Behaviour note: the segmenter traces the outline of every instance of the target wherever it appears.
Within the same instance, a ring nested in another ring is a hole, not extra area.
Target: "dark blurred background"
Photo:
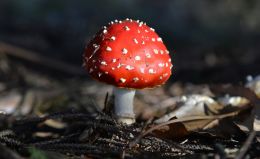
[[[256,0],[201,0],[197,1],[185,0],[162,0],[164,1],[153,0],[72,0],[0,0],[0,41],[7,42],[28,49],[33,50],[47,57],[57,59],[80,66],[82,62],[82,53],[85,43],[99,30],[101,26],[107,24],[110,20],[130,18],[142,20],[155,29],[163,39],[171,53],[174,65],[174,70],[173,80],[180,80],[196,82],[233,81],[240,81],[244,79],[247,74],[257,74],[260,69],[260,1]]]

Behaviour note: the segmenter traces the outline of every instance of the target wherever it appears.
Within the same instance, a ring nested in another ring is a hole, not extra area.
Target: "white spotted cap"
[[[130,19],[124,20],[117,20],[110,22],[108,26],[103,27],[101,31],[91,40],[85,49],[84,56],[84,67],[92,77],[100,81],[119,87],[139,89],[146,88],[150,88],[164,84],[169,78],[171,74],[172,63],[168,50],[164,44],[162,38],[158,36],[154,29],[149,27],[144,22]]]

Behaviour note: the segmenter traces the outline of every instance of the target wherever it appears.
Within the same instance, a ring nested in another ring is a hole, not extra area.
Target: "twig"
[[[211,116],[195,116],[185,117],[177,119],[175,119],[159,124],[152,127],[143,133],[140,134],[135,140],[131,142],[132,145],[130,146],[134,146],[133,144],[140,140],[141,138],[154,131],[155,130],[156,130],[164,126],[175,123],[181,122],[185,122],[197,120],[207,120],[222,119],[228,117],[234,116],[234,115],[238,114],[239,111],[237,111],[235,112],[229,113],[221,115]]]
[[[129,148],[131,148],[135,146],[140,140],[143,136],[140,135],[136,137],[133,141],[129,143]],[[145,123],[140,133],[141,134],[145,133],[145,130],[149,124],[150,124],[153,119],[153,117],[151,118],[145,122]]]
[[[252,142],[255,137],[256,133],[256,131],[252,131],[243,145],[235,159],[240,159],[244,158],[244,157],[250,146]]]
[[[106,113],[107,114],[111,114],[111,108],[109,106],[109,92],[107,92],[106,95],[104,103],[104,107],[103,111],[100,111]]]
[[[50,68],[61,71],[62,72],[74,75],[84,75],[84,71],[79,68],[80,67],[73,66],[69,64],[56,60],[45,57],[40,55],[35,52],[26,50],[22,48],[8,44],[1,42],[0,43],[0,47],[1,51],[0,53],[4,53],[7,54],[35,63],[37,63]]]

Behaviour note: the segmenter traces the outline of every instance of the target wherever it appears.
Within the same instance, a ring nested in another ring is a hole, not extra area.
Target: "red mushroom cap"
[[[148,27],[145,23],[128,19],[127,20],[111,22],[107,27],[103,27],[88,44],[85,49],[84,55],[84,67],[92,77],[100,81],[119,87],[140,89],[145,88],[150,88],[164,84],[169,78],[171,74],[172,63],[169,54],[169,52],[159,36],[155,33],[154,29]]]

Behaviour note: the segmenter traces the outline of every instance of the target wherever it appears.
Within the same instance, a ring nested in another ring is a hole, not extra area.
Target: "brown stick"
[[[45,57],[40,55],[35,52],[26,50],[22,48],[12,45],[1,42],[0,43],[0,48],[1,52],[0,53],[3,53],[20,58],[31,62],[40,64],[47,67],[60,71],[66,73],[73,75],[84,75],[84,70],[79,67],[74,66],[63,62]]]
[[[235,158],[236,159],[240,159],[244,158],[244,157],[250,146],[256,134],[256,131],[252,131],[243,145],[240,150],[238,154]]]

